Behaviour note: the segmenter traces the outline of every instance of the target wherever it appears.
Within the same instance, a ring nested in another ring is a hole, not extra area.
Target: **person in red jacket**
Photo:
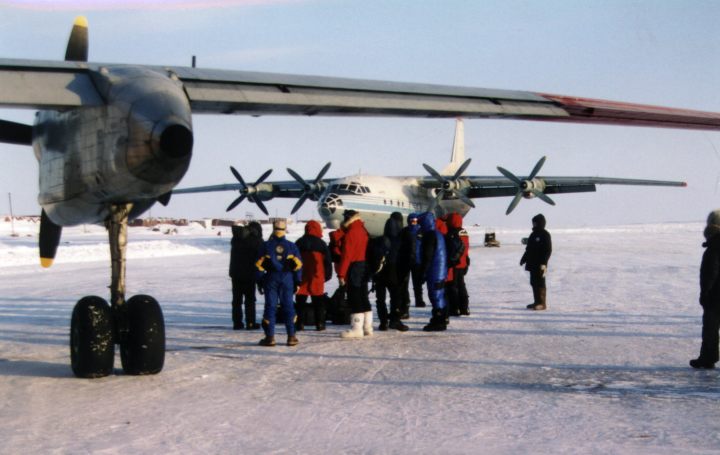
[[[317,332],[325,330],[326,307],[324,283],[332,278],[332,267],[330,253],[327,245],[322,238],[322,227],[316,220],[309,220],[305,227],[305,235],[301,237],[295,242],[300,252],[303,265],[301,282],[296,295],[296,331],[304,330],[304,322],[308,296],[310,296],[314,309],[314,317]]]
[[[340,287],[347,287],[347,297],[351,313],[351,329],[340,334],[344,338],[356,338],[373,335],[372,322],[372,310],[368,296],[368,279],[366,271],[366,252],[369,236],[360,217],[359,213],[353,210],[345,210],[343,228],[345,232],[342,242],[340,259],[337,269],[337,274]]]
[[[469,235],[462,225],[462,216],[455,212],[449,214],[447,221],[448,231],[446,235],[446,241],[448,252],[448,264],[450,269],[452,269],[452,280],[448,287],[449,307],[451,316],[469,315],[469,298],[465,282],[465,276],[467,273],[470,261],[468,254],[469,250]],[[463,247],[459,249],[455,246],[459,240]]]

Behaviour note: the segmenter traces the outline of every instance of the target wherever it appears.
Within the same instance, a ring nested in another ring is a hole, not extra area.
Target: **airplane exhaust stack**
[[[175,124],[166,127],[161,134],[159,142],[162,153],[174,159],[184,158],[192,153],[193,141],[193,133],[183,125]]]

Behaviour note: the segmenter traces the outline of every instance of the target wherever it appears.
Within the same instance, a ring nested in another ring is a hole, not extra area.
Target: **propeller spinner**
[[[543,181],[535,178],[544,164],[546,158],[544,155],[536,164],[527,179],[521,180],[516,176],[507,170],[499,166],[497,167],[498,171],[515,184],[518,189],[516,194],[507,209],[506,215],[510,214],[518,204],[521,198],[537,197],[551,205],[555,205],[555,203],[551,198],[544,194],[545,185]]]
[[[300,175],[290,168],[287,168],[288,173],[300,184],[303,186],[303,193],[292,209],[290,214],[295,214],[308,198],[315,201],[317,200],[320,194],[324,189],[324,185],[321,185],[321,181],[331,165],[329,161],[320,171],[315,179],[312,183],[307,183]]]
[[[243,187],[239,190],[240,196],[235,199],[227,208],[226,211],[230,211],[238,205],[247,197],[249,201],[255,203],[264,214],[268,215],[268,211],[262,201],[257,195],[258,190],[257,186],[263,182],[271,173],[272,169],[268,170],[259,177],[253,185],[247,185],[242,177],[234,167],[230,166],[230,170]]]
[[[452,177],[446,177],[441,175],[434,169],[425,163],[423,166],[430,175],[440,182],[442,186],[437,192],[436,196],[431,202],[428,211],[432,212],[446,194],[452,195],[461,200],[470,207],[475,207],[473,201],[460,191],[461,185],[461,176],[470,164],[471,159],[467,159],[455,173]]]

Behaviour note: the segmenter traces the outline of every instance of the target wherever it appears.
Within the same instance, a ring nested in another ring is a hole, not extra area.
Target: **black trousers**
[[[720,360],[719,351],[720,307],[717,303],[713,305],[704,305],[703,308],[702,342],[700,354],[700,358],[705,362],[714,363]]]
[[[375,280],[375,290],[377,314],[380,322],[396,321],[400,321],[400,312],[402,303],[401,290],[399,284],[391,283],[380,278]],[[389,312],[386,302],[386,297],[389,293],[390,304],[390,308]]]
[[[417,307],[419,303],[424,306],[423,293],[423,288],[424,278],[421,273],[418,266],[411,269],[411,275],[414,294],[415,300],[415,304]]]
[[[232,317],[234,325],[242,324],[243,320],[243,304],[245,308],[245,319],[246,323],[250,322],[255,323],[256,314],[255,309],[256,300],[255,293],[255,283],[253,282],[241,281],[235,278],[232,278]]]

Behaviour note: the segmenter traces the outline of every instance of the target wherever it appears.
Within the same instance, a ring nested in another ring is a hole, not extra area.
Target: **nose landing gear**
[[[88,296],[81,299],[74,308],[71,323],[70,347],[72,368],[75,375],[82,378],[94,378],[107,376],[113,372],[114,354],[114,345],[119,344],[123,370],[126,374],[135,375],[158,374],[164,366],[165,344],[165,331],[163,314],[158,302],[149,295],[135,295],[125,302],[125,272],[128,216],[133,204],[112,204],[110,217],[106,224],[110,242],[112,278],[111,283],[111,301],[110,305],[102,298],[95,296]]]

